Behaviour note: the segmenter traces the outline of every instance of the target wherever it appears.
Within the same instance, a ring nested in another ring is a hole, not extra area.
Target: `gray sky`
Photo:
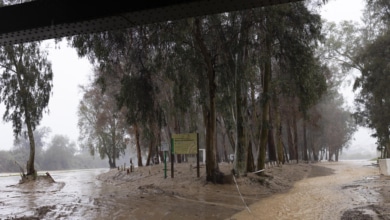
[[[43,41],[43,45],[49,46],[49,60],[51,60],[54,74],[53,85],[53,95],[50,100],[49,107],[50,113],[44,115],[41,125],[52,128],[52,135],[56,134],[67,135],[72,141],[77,141],[78,137],[77,116],[77,108],[81,95],[78,86],[88,83],[88,78],[92,71],[92,67],[87,60],[78,58],[75,50],[66,46],[66,42],[62,41],[60,49],[55,49],[53,40]],[[359,21],[361,16],[361,11],[363,8],[363,0],[329,0],[328,4],[323,8],[321,13],[326,20],[331,21],[338,22],[342,20],[354,20]],[[369,137],[370,130],[362,128],[357,132],[350,148],[346,153],[358,153],[366,151],[371,154],[375,154],[375,140]],[[0,121],[0,150],[10,150],[13,144],[13,136],[11,123],[5,123]],[[350,101],[354,98],[351,89],[346,88],[344,92],[348,95]],[[1,120],[4,110],[4,106],[0,104],[0,112]]]

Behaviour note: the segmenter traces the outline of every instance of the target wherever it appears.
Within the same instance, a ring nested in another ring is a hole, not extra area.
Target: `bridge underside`
[[[126,0],[107,1],[85,0],[37,0],[15,5],[2,7],[0,9],[0,45],[5,45],[71,36],[80,34],[101,32],[111,30],[131,27],[137,25],[180,19],[190,17],[220,13],[293,2],[302,1],[300,0],[147,0],[134,2]]]

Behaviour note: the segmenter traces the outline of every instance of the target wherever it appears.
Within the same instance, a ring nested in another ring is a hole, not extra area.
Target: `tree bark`
[[[307,162],[309,159],[308,154],[307,139],[307,132],[306,125],[306,121],[304,118],[303,123],[303,140],[304,144],[303,155],[303,160]]]
[[[148,151],[148,155],[146,163],[146,166],[149,166],[150,164],[152,152],[153,142],[151,139],[150,142]]]
[[[222,137],[223,152],[224,156],[224,161],[227,162],[229,161],[229,158],[227,153],[226,140],[226,135],[228,134],[224,133],[223,132]]]
[[[248,144],[248,148],[247,152],[248,150],[247,167],[247,172],[254,172],[256,167],[254,161],[252,146],[252,142],[251,141],[247,141],[249,142]]]
[[[20,87],[21,97],[23,101],[24,111],[25,117],[25,121],[27,128],[28,136],[30,144],[30,148],[29,159],[27,162],[26,167],[27,176],[28,175],[36,176],[35,163],[35,142],[33,132],[33,128],[30,113],[29,105],[27,100],[27,96],[28,92],[23,82],[21,74],[22,71],[17,71],[17,76],[19,87]]]
[[[111,129],[112,131],[112,145],[113,143],[112,158],[113,166],[115,169],[116,165],[116,159],[117,151],[116,153],[117,148],[116,141],[116,127],[115,122],[114,122]]]
[[[244,119],[242,109],[243,104],[245,104],[241,93],[243,92],[241,90],[242,86],[241,77],[236,76],[239,73],[235,72],[236,78],[236,105],[237,117],[236,115],[237,120],[236,124],[237,138],[235,150],[235,155],[234,166],[233,164],[235,174],[240,177],[241,176],[246,176],[247,174],[247,156],[248,158],[247,146],[245,146],[246,141],[246,137],[244,123]]]
[[[137,124],[135,122],[134,126],[136,139],[136,147],[137,153],[138,167],[142,167],[143,165],[141,152],[140,139],[139,129]]]
[[[30,144],[30,148],[29,159],[27,163],[27,175],[36,175],[35,166],[34,167],[35,155],[35,141],[34,139],[32,126],[30,120],[28,116],[26,116],[26,122],[28,133],[29,140]]]
[[[298,130],[297,121],[296,116],[297,118],[296,114],[293,114],[293,125],[294,133],[294,137],[293,141],[295,150],[295,155],[297,163],[299,162],[299,158],[298,141]]]
[[[270,127],[268,131],[268,151],[269,161],[277,161],[276,151],[274,135],[274,129],[273,125],[272,116],[271,112],[269,114],[269,119]],[[269,111],[271,111],[271,108],[270,106]]]
[[[206,132],[208,139],[206,143],[206,180],[211,181],[215,183],[218,182],[217,175],[220,173],[216,157],[216,116],[215,99],[216,93],[215,72],[214,65],[210,54],[203,41],[201,33],[201,26],[200,21],[197,17],[195,20],[195,28],[194,35],[196,42],[199,47],[207,68],[207,74],[209,93],[209,99],[208,118],[207,123]]]
[[[260,170],[265,168],[266,152],[266,148],[268,140],[269,124],[269,116],[270,96],[271,74],[271,37],[268,32],[266,35],[266,55],[264,67],[263,91],[262,96],[263,101],[262,112],[262,121],[260,141],[260,148],[258,154],[257,169]]]
[[[289,119],[287,119],[287,132],[288,144],[289,160],[292,160],[296,159],[296,155],[294,145],[293,137],[292,133],[292,129],[291,120]]]
[[[282,137],[282,126],[280,112],[278,103],[275,104],[276,120],[276,127],[277,125],[276,131],[277,147],[278,163],[280,164],[285,162],[283,146]]]

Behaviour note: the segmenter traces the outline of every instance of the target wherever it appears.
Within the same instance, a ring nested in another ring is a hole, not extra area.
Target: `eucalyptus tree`
[[[29,151],[30,147],[30,141],[27,134],[27,130],[26,126],[23,126],[22,131],[20,136],[15,137],[13,145],[12,152],[13,156],[18,163],[21,164],[23,160],[24,161],[28,160]],[[47,139],[51,132],[51,129],[48,127],[38,127],[33,133],[35,144],[35,157],[36,165],[38,166],[38,170],[39,169],[43,168],[40,166],[43,160],[44,156],[45,147],[47,146],[46,138]]]
[[[368,43],[366,43],[358,55],[355,56],[363,67],[361,74],[355,81],[354,89],[359,89],[359,93],[355,101],[358,107],[355,115],[360,123],[375,130],[373,136],[377,138],[378,147],[384,149],[383,156],[390,159],[390,132],[389,128],[390,122],[390,116],[388,113],[389,107],[389,103],[388,75],[390,74],[388,66],[390,58],[389,48],[390,36],[390,24],[389,20],[390,2],[381,0],[367,0],[366,8],[364,13],[365,33],[372,33]]]
[[[116,87],[110,86],[105,93],[102,93],[99,84],[92,84],[91,86],[82,88],[84,93],[83,98],[80,102],[78,112],[78,126],[80,131],[80,135],[79,139],[81,147],[89,149],[90,153],[94,156],[97,152],[102,159],[108,158],[110,168],[116,168],[116,159],[123,155],[127,145],[127,131],[126,122],[123,109],[118,109],[116,103],[115,97],[111,91]]]
[[[389,128],[390,124],[390,116],[389,112],[390,108],[390,91],[388,88],[390,71],[388,67],[390,58],[390,49],[389,45],[390,41],[390,31],[384,35],[377,37],[373,43],[366,46],[360,55],[359,58],[364,67],[360,75],[355,82],[355,89],[359,88],[359,93],[355,101],[357,105],[357,111],[355,114],[360,123],[375,130],[374,138],[376,136],[378,145],[385,148],[384,155],[386,158],[390,158],[390,132]]]
[[[234,160],[234,173],[238,176],[245,176],[248,171],[254,171],[254,162],[252,150],[252,145],[256,140],[253,130],[256,125],[255,88],[255,64],[256,50],[253,49],[253,34],[251,34],[253,11],[249,10],[221,14],[214,18],[214,27],[218,34],[214,37],[218,40],[215,44],[219,50],[217,70],[220,74],[218,76],[218,95],[216,101],[218,113],[225,128],[223,128],[235,153]],[[249,108],[250,103],[252,103],[252,109]],[[251,96],[247,96],[250,90]],[[247,113],[252,111],[252,115]],[[252,122],[249,117],[254,120]]]
[[[338,161],[338,158],[342,151],[344,149],[348,147],[353,134],[356,130],[356,124],[354,120],[352,112],[344,106],[344,101],[342,95],[337,91],[339,87],[331,87],[327,91],[318,103],[310,109],[309,115],[310,119],[308,124],[310,129],[308,132],[310,135],[311,148],[316,160],[318,160],[320,151],[327,151],[328,155],[327,156],[328,160],[333,160]],[[315,143],[318,146],[314,146]]]
[[[116,85],[118,89],[117,98],[117,108],[126,107],[125,115],[127,123],[133,127],[134,135],[136,139],[136,143],[138,162],[138,166],[143,166],[142,161],[140,141],[140,131],[143,126],[148,126],[153,127],[153,124],[161,125],[161,108],[155,97],[159,87],[155,83],[155,75],[153,62],[155,53],[155,48],[151,41],[157,35],[155,26],[152,25],[148,26],[141,26],[128,29],[89,35],[82,35],[74,37],[71,40],[73,46],[77,49],[80,56],[88,56],[92,63],[96,63],[99,70],[107,75],[113,74],[117,75],[119,80]],[[104,81],[104,76],[102,76],[100,81]]]
[[[263,86],[261,94],[262,106],[262,120],[260,148],[258,152],[257,163],[257,169],[264,169],[266,151],[266,147],[270,126],[270,104],[274,93],[279,90],[281,95],[291,99],[299,99],[298,110],[304,113],[317,101],[325,90],[325,79],[320,70],[320,65],[314,54],[317,43],[321,38],[321,23],[320,16],[309,11],[303,2],[302,3],[287,4],[264,8],[259,11],[257,19],[258,25],[261,29],[259,40],[260,44],[263,49],[262,60],[260,67],[263,74]],[[279,77],[275,79],[275,73],[273,73],[276,64],[279,68]],[[278,85],[281,87],[270,87],[271,85]],[[294,153],[298,153],[297,148]],[[278,82],[273,84],[272,81]],[[296,142],[298,138],[294,138]]]
[[[374,137],[377,137],[380,147],[385,147],[386,151],[389,151],[389,132],[388,125],[390,124],[388,119],[387,110],[388,89],[387,88],[388,81],[386,77],[389,57],[387,50],[390,36],[389,31],[389,15],[390,5],[388,1],[376,0],[367,0],[363,19],[364,25],[362,26],[348,22],[342,22],[338,27],[334,24],[330,24],[330,33],[327,38],[326,45],[329,49],[327,55],[338,63],[343,67],[345,72],[352,69],[357,69],[360,73],[355,81],[354,90],[359,92],[355,100],[357,107],[355,114],[358,124],[366,126],[375,129]]]
[[[47,59],[47,52],[42,50],[39,42],[5,46],[0,48],[0,65],[2,72],[0,80],[0,101],[4,103],[6,109],[3,115],[3,120],[7,122],[11,121],[13,126],[13,131],[16,138],[21,134],[24,123],[27,129],[27,134],[30,144],[30,149],[29,158],[27,162],[27,175],[35,175],[36,171],[34,166],[35,156],[35,142],[33,133],[35,129],[39,124],[44,112],[47,108],[51,94],[53,73],[51,68],[51,64]]]
[[[216,56],[218,52],[217,48],[216,39],[214,38],[216,30],[212,28],[214,23],[214,19],[216,15],[215,15],[204,18],[197,18],[193,19],[193,40],[198,53],[203,59],[202,65],[204,69],[204,79],[206,79],[206,87],[201,90],[206,91],[205,101],[203,107],[204,117],[206,132],[206,180],[216,182],[220,172],[217,161],[216,148],[216,106],[217,84],[217,72],[216,67],[217,63]]]
[[[323,60],[333,65],[337,65],[344,75],[348,74],[350,70],[355,69],[361,71],[363,68],[358,59],[357,56],[369,39],[365,37],[366,35],[364,30],[358,23],[350,21],[343,21],[338,24],[331,22],[324,22],[323,32],[325,36],[324,44],[322,46],[319,51],[319,54]]]

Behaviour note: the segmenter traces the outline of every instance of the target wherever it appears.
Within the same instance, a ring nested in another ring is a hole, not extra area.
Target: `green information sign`
[[[197,133],[189,133],[185,134],[173,134],[172,136],[173,140],[174,152],[176,154],[197,154]]]

